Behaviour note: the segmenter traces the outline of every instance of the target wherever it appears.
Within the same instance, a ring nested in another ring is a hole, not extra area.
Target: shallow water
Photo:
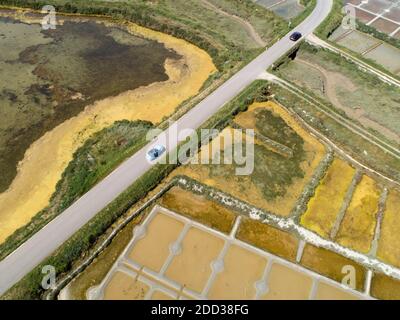
[[[0,173],[0,192],[5,191],[16,175],[16,167],[29,146],[46,132],[82,111],[84,107],[98,100],[156,82],[169,80],[164,68],[164,63],[167,58],[178,59],[178,55],[157,42],[134,36],[121,28],[107,26],[102,22],[91,19],[80,19],[63,16],[64,23],[55,30],[44,31],[39,24],[28,24],[10,17],[0,17]]]

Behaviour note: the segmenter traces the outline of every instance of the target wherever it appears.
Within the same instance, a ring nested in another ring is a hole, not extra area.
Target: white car
[[[146,156],[147,160],[151,162],[155,160],[161,156],[166,150],[166,148],[162,145],[157,145],[148,151]]]

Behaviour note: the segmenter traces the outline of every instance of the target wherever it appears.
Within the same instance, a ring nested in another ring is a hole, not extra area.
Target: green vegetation
[[[272,152],[266,148],[256,145],[255,152],[255,170],[251,177],[252,181],[263,190],[263,194],[267,200],[271,200],[286,195],[286,188],[292,184],[294,180],[304,177],[304,173],[301,167],[301,163],[305,160],[306,156],[304,149],[304,140],[290,127],[286,123],[282,118],[265,109],[255,110],[256,124],[256,128],[261,135],[288,147],[292,150],[292,157],[289,159],[279,154]]]
[[[84,145],[77,150],[73,156],[73,160],[69,164],[57,185],[55,193],[52,196],[49,206],[44,209],[33,218],[30,223],[19,229],[4,242],[0,246],[0,260],[4,258],[35,233],[84,194],[94,185],[108,174],[127,157],[135,152],[146,143],[146,132],[154,126],[151,123],[142,121],[120,121],[111,126],[100,131],[87,140]]]
[[[338,27],[340,26],[345,15],[342,12],[343,4],[343,0],[333,0],[333,7],[330,13],[326,19],[322,22],[318,28],[317,28],[315,33],[320,37],[325,40],[327,40]]]

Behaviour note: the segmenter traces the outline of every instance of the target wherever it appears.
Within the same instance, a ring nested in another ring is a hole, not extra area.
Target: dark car
[[[295,32],[291,34],[290,39],[290,40],[295,41],[299,40],[302,36],[303,35],[299,32]]]

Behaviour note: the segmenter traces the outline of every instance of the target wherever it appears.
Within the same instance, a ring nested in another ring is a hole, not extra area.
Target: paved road
[[[108,176],[61,214],[33,236],[5,259],[0,262],[0,295],[2,294],[53,252],[91,219],[134,182],[138,178],[152,166],[145,158],[146,153],[150,146],[159,143],[157,139],[127,160]],[[225,104],[231,100],[239,93],[250,84],[264,71],[295,45],[290,39],[288,34],[256,58],[176,122],[178,129],[197,128],[213,115]],[[318,0],[317,6],[310,16],[300,25],[295,29],[305,35],[310,34],[324,19],[328,15],[332,5],[332,0]],[[173,143],[167,147],[172,151],[178,143]],[[168,132],[164,133],[168,136]]]

